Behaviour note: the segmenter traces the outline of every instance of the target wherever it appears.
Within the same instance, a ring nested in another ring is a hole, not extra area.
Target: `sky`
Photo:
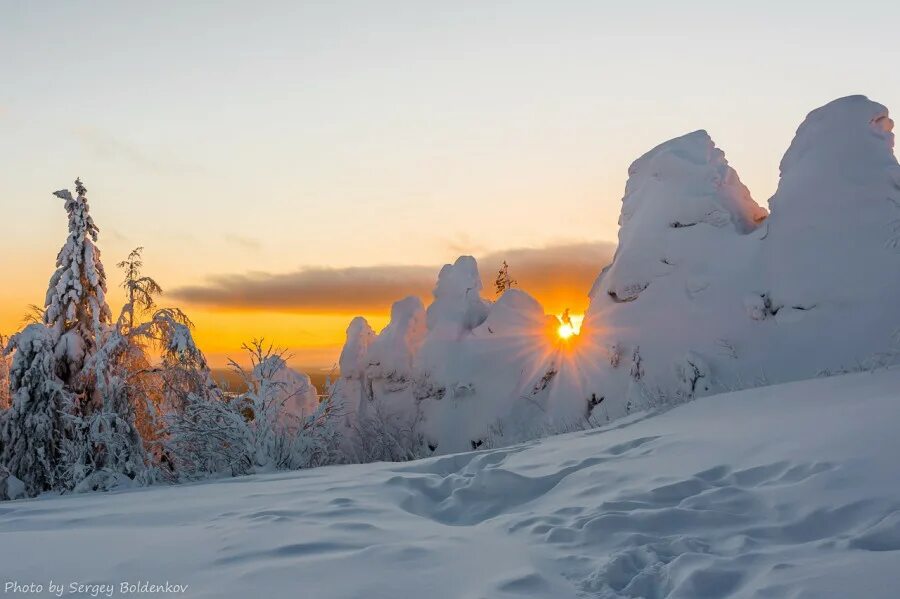
[[[762,206],[776,189],[780,158],[805,113],[835,98],[860,92],[890,107],[900,107],[900,2],[753,2],[455,1],[290,1],[145,3],[0,0],[0,241],[0,332],[15,332],[29,304],[41,304],[67,224],[61,202],[50,194],[81,176],[87,187],[112,288],[121,275],[114,266],[135,246],[144,246],[146,271],[168,291],[160,303],[180,305],[194,318],[197,339],[215,365],[238,353],[242,341],[261,336],[292,352],[294,364],[325,368],[336,360],[350,316],[364,314],[376,329],[386,325],[391,300],[413,293],[427,298],[440,266],[464,253],[477,256],[487,282],[505,258],[519,284],[543,302],[548,313],[584,312],[590,283],[614,251],[621,198],[630,162],[667,138],[706,128]],[[122,294],[110,289],[110,303],[117,312]]]

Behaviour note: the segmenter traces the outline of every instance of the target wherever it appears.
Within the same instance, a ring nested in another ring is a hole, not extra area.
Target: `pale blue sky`
[[[262,270],[282,273],[303,265],[440,264],[461,251],[475,253],[569,241],[613,240],[628,163],[665,139],[702,127],[708,130],[761,204],[775,189],[779,159],[806,112],[836,97],[860,92],[900,111],[900,2],[703,2],[499,1],[159,2],[2,1],[0,5],[0,210],[4,217],[4,241],[17,257],[3,263],[26,291],[2,291],[0,304],[18,306],[24,294],[41,293],[64,230],[61,208],[48,192],[84,177],[110,262],[136,244],[147,246],[147,264],[168,287],[196,282],[209,274]]]

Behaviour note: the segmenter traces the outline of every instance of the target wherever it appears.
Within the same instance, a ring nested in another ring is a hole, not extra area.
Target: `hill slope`
[[[900,480],[897,475],[900,370],[886,370],[756,389],[700,399],[652,418],[631,417],[610,428],[570,434],[501,449],[453,455],[406,463],[339,466],[295,473],[239,478],[212,483],[104,494],[10,502],[0,506],[4,581],[111,584],[142,581],[190,585],[184,597],[292,596],[393,598],[568,597],[795,597],[800,598],[895,597],[900,578]]]

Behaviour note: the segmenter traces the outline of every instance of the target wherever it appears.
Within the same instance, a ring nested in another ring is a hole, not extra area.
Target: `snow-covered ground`
[[[122,596],[120,583],[186,584],[188,597],[492,598],[515,597],[657,597],[862,598],[897,597],[900,586],[900,481],[896,457],[900,454],[900,369],[792,383],[703,398],[651,418],[635,414],[610,426],[500,449],[444,456],[413,462],[343,466],[174,487],[10,502],[0,505],[3,583],[41,583],[46,597],[50,580],[69,591],[69,583],[114,585],[112,596]]]

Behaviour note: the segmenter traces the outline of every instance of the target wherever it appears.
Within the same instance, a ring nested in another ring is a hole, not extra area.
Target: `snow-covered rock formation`
[[[771,214],[757,204],[706,132],[698,131],[661,144],[632,163],[622,205],[618,250],[593,286],[581,337],[567,344],[553,334],[558,322],[524,291],[508,290],[495,304],[483,299],[476,261],[467,255],[442,269],[421,327],[421,304],[410,298],[395,306],[391,324],[376,337],[362,320],[353,321],[342,357],[338,396],[350,405],[355,397],[369,404],[368,412],[392,405],[392,418],[402,413],[413,444],[437,453],[454,452],[612,420],[658,402],[674,402],[730,389],[794,380],[899,361],[897,334],[900,318],[893,305],[900,292],[900,168],[893,153],[893,123],[884,107],[859,95],[836,100],[808,114],[783,159],[778,190],[770,202]]]
[[[755,349],[770,375],[778,381],[812,376],[821,371],[833,372],[893,360],[891,354],[900,347],[895,336],[900,328],[900,315],[892,298],[900,297],[900,167],[893,153],[893,123],[885,107],[858,95],[836,100],[808,114],[782,160],[780,186],[770,202],[772,212],[761,247],[758,269],[761,281],[752,294],[768,301],[767,320],[755,324],[769,335],[747,335],[761,341]],[[775,365],[770,348],[777,345],[779,354],[792,359]]]
[[[601,274],[592,291],[585,331],[597,345],[610,347],[629,358],[617,368],[599,364],[590,375],[587,387],[612,399],[605,408],[615,416],[649,401],[676,399],[741,387],[806,378],[894,361],[900,320],[889,299],[900,293],[900,224],[900,171],[893,153],[892,123],[884,107],[858,95],[837,100],[810,113],[781,162],[781,179],[766,219],[717,150],[701,152],[706,135],[696,133],[663,144],[633,164],[623,203],[619,249],[612,265]]]
[[[374,437],[359,440],[357,451],[371,456],[372,447],[381,447],[375,454],[380,459],[469,450],[480,447],[496,436],[519,438],[533,435],[508,430],[513,418],[533,429],[536,418],[531,412],[545,410],[538,402],[545,402],[549,383],[555,373],[554,362],[558,341],[551,332],[560,324],[555,317],[546,315],[538,302],[522,290],[510,289],[494,303],[481,297],[481,282],[476,261],[468,255],[442,268],[427,312],[418,298],[410,297],[393,304],[390,323],[376,336],[360,317],[351,322],[341,360],[342,375],[334,390],[350,434]]]
[[[630,168],[620,219],[619,245],[612,264],[601,273],[590,292],[591,301],[582,332],[585,344],[593,348],[585,361],[585,387],[594,396],[606,398],[601,412],[594,415],[602,420],[614,419],[642,406],[656,394],[690,397],[713,389],[710,361],[727,350],[728,340],[721,335],[731,322],[743,318],[742,291],[761,235],[759,226],[767,217],[705,131],[699,131],[663,143],[634,162]]]

